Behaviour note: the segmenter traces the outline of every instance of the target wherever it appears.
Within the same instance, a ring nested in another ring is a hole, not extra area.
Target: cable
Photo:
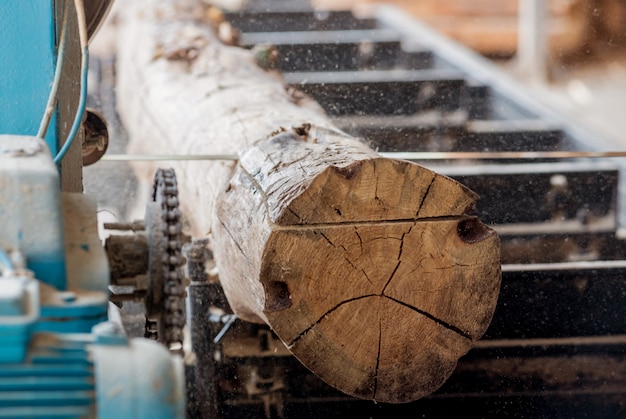
[[[80,97],[74,121],[69,134],[65,142],[53,160],[57,165],[64,157],[71,146],[78,132],[82,125],[82,117],[86,109],[87,93],[88,63],[89,65],[88,39],[86,19],[84,7],[84,0],[74,0],[74,3],[77,15],[80,44],[82,53],[81,66],[81,80]]]
[[[65,53],[68,24],[69,7],[70,1],[66,0],[64,6],[63,17],[57,59],[57,64],[53,82],[43,118],[40,123],[39,129],[36,136],[41,139],[45,138],[58,98],[58,93],[63,67],[65,60]]]

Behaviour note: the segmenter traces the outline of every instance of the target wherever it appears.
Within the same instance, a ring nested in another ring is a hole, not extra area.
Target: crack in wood
[[[342,245],[338,246],[333,243],[324,233],[319,232],[320,235],[334,248],[341,248],[346,254],[350,254],[349,253],[348,249],[344,246]],[[348,257],[344,255],[344,258],[349,265],[356,271],[360,270],[359,269]],[[374,284],[367,274],[364,269],[360,269],[361,273],[362,272],[366,279],[370,284],[374,285]]]
[[[334,248],[338,247],[325,235],[326,234],[320,232],[319,234]]]
[[[360,248],[361,252],[361,256],[362,255],[364,251],[363,246],[363,241],[361,236],[358,231],[357,226],[354,226],[354,231],[359,240]]]
[[[412,270],[408,272],[405,276],[409,277],[410,276],[415,272],[418,270],[423,268],[423,263],[426,258],[421,258],[418,263],[416,267]],[[423,272],[426,273],[428,272]]]
[[[383,296],[384,296],[385,291],[391,282],[399,268],[401,264],[401,262],[399,259],[392,273],[387,281],[384,286],[382,290],[380,295]]]
[[[382,199],[378,196],[379,183],[380,179],[376,174],[376,161],[375,159],[372,163],[374,175],[376,180],[375,184],[374,199],[378,206],[379,205],[384,212],[388,211]]]
[[[303,174],[303,176],[307,176],[309,173],[305,167],[306,166],[303,166],[299,158],[295,163],[297,163],[299,167]]]
[[[358,268],[349,260],[347,256],[344,256],[344,258],[349,265],[355,270],[358,270]]]
[[[265,192],[267,197],[271,196],[276,193],[280,195],[288,195],[288,191],[289,192],[293,191],[284,186],[292,183],[292,179],[287,177],[281,177],[270,184],[266,184],[266,190]],[[293,189],[297,190],[297,186]]]
[[[422,315],[428,318],[438,324],[462,337],[473,341],[474,339],[469,333],[462,330],[455,326],[440,319],[425,311],[406,303],[402,301],[386,295],[383,295],[383,297],[387,298]]]
[[[248,258],[244,251],[235,238],[229,229],[226,225],[222,220],[222,219],[218,217],[218,219],[220,223],[232,241],[246,260],[248,260]]]
[[[256,190],[260,192],[263,200],[263,206],[265,207],[265,211],[268,215],[270,213],[269,208],[268,199],[267,195],[260,185],[255,177],[250,173],[246,169],[240,162],[238,165],[242,172],[250,181],[253,185]]]
[[[366,298],[378,296],[375,294],[369,294],[367,295],[361,296],[349,299],[342,302],[338,304],[334,307],[329,310],[325,313],[315,322],[311,325],[305,329],[297,336],[288,343],[286,344],[287,348],[291,350],[292,347],[303,337],[315,327],[321,323],[327,316],[338,309],[342,306],[348,303],[360,300]]]
[[[373,395],[372,399],[376,401],[376,396],[378,388],[378,376],[380,361],[382,341],[382,319],[379,315],[379,327],[378,348],[374,376]]]
[[[301,220],[300,216],[291,208],[289,207],[287,207],[287,210],[294,216],[299,220]]]
[[[361,269],[361,271],[366,278],[369,283],[373,285],[374,285],[373,281],[369,278],[368,274],[366,273],[364,269]]]
[[[399,253],[397,258],[398,262],[394,270],[383,288],[382,292],[381,290],[381,295],[384,296],[384,293],[387,288],[391,282],[398,270],[402,262],[402,256],[404,248],[404,240],[405,236],[409,234],[414,226],[416,225],[414,224],[409,227],[409,228],[400,238],[400,244]]]
[[[477,264],[467,264],[455,263],[455,264],[448,266],[440,267],[436,267],[435,270],[445,270],[452,269],[460,267],[466,268],[464,267],[473,267],[480,266]]]
[[[416,213],[416,217],[418,217],[425,202],[426,198],[428,195],[435,181],[437,174],[433,172],[433,176],[430,183],[425,192],[423,196],[417,211]]]
[[[272,161],[270,157],[270,160],[273,164],[272,168],[267,172],[267,176],[270,176],[280,168],[281,164],[280,162],[274,163],[273,160]],[[257,174],[260,174],[261,170],[259,167],[259,172],[258,170]]]
[[[418,223],[447,222],[452,222],[464,220],[472,217],[465,215],[454,215],[450,216],[445,216],[429,217],[417,219],[412,218],[408,219],[384,220],[385,221],[376,220],[352,221],[325,223],[295,224],[284,225],[278,224],[272,224],[272,226],[275,231],[286,230],[297,230],[302,229],[306,230],[328,228],[358,227],[363,226],[381,225],[400,224],[410,224],[414,225]],[[381,237],[384,239],[387,237]]]

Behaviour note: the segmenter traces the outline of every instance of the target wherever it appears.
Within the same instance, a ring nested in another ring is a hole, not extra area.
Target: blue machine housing
[[[115,323],[101,323],[89,334],[69,334],[37,333],[31,336],[29,350],[24,360],[18,363],[0,363],[0,418],[143,418],[166,419],[184,417],[183,366],[181,358],[172,358],[166,348],[155,342],[142,339],[127,340]]]
[[[56,26],[55,21],[55,0],[4,0],[0,9],[0,87],[0,134],[35,135],[45,110],[57,62]],[[57,152],[56,118],[53,117],[46,139],[53,155]]]
[[[119,325],[107,321],[109,273],[107,258],[98,235],[95,202],[83,194],[62,193],[59,172],[51,156],[59,153],[58,127],[75,125],[72,121],[58,121],[59,114],[54,112],[44,140],[35,137],[46,108],[58,61],[66,57],[58,57],[58,29],[55,18],[60,9],[73,0],[5,0],[0,7],[0,150],[0,317],[0,418],[97,418],[106,419],[131,418],[167,419],[184,417],[184,379],[182,358],[172,355],[159,343],[142,339],[127,339]],[[70,37],[76,35],[76,28],[68,28]]]
[[[39,290],[37,282],[30,278],[22,276],[14,276],[10,277],[3,275],[0,279],[0,339],[3,343],[0,352],[0,364],[21,362],[25,359],[30,337],[33,332],[39,316]]]
[[[184,381],[182,358],[171,355],[165,347],[156,342],[140,339],[127,340],[120,325],[107,322],[109,270],[106,255],[98,237],[95,203],[84,195],[60,193],[58,173],[45,141],[32,137],[0,135],[0,217],[3,227],[0,231],[0,252],[6,256],[0,269],[0,397],[0,417],[25,418],[177,418],[184,418]]]
[[[6,220],[0,230],[0,249],[9,254],[18,255],[17,268],[27,269],[29,274],[41,281],[39,288],[39,317],[35,328],[39,330],[63,332],[89,332],[93,326],[107,318],[109,273],[104,252],[98,244],[95,218],[91,219],[94,234],[73,235],[65,237],[66,225],[71,228],[71,224],[80,223],[84,232],[89,228],[89,221],[77,217],[85,211],[71,211],[73,201],[67,200],[65,209],[62,205],[62,196],[59,184],[59,175],[46,145],[42,140],[32,137],[0,136],[0,183],[3,192],[0,198],[0,220]],[[76,257],[74,264],[88,266],[101,261],[96,267],[84,272],[73,270],[74,275],[67,275],[70,270],[66,258],[68,240],[75,242],[73,247],[83,247],[84,252]],[[88,258],[90,253],[99,252],[95,258]],[[64,220],[64,214],[69,212],[70,220]]]

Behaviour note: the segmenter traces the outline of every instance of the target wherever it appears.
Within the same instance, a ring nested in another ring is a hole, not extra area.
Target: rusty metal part
[[[173,169],[158,169],[154,181],[152,197],[146,208],[146,222],[149,252],[148,285],[148,292],[146,296],[146,316],[145,337],[157,340],[167,346],[173,352],[182,353],[183,329],[185,323],[184,290],[182,267],[183,260],[182,253],[182,245],[183,239],[181,217],[178,200],[178,191],[175,173]]]
[[[111,272],[111,282],[113,295],[111,301],[120,304],[125,301],[144,302],[146,318],[144,328],[144,336],[161,342],[173,352],[182,354],[183,328],[185,323],[184,290],[182,266],[183,261],[182,252],[183,237],[176,179],[173,169],[159,169],[156,174],[151,198],[146,208],[145,222],[137,221],[129,223],[107,223],[104,228],[134,233],[108,236],[105,244]],[[123,292],[117,291],[123,287]]]
[[[136,291],[145,292],[147,285],[148,256],[149,250],[146,234],[140,233],[138,234],[130,234],[110,235],[105,242],[105,248],[108,258],[110,273],[110,281],[112,286],[132,286]]]
[[[85,121],[83,122],[84,138],[82,148],[82,154],[83,166],[87,166],[96,162],[102,158],[106,152],[109,144],[109,137],[107,125],[103,116],[98,112],[92,109],[87,109],[85,116]]]
[[[135,221],[127,223],[120,222],[104,223],[103,225],[104,229],[108,230],[131,231],[135,232],[138,231],[145,231],[145,225],[143,221],[139,220],[135,220]]]

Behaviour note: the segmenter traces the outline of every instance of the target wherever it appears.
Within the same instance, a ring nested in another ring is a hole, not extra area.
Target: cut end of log
[[[411,401],[432,393],[450,376],[458,361],[484,333],[493,315],[500,285],[500,249],[497,235],[475,217],[464,214],[466,209],[474,206],[477,196],[459,183],[413,163],[373,157],[334,163],[321,168],[301,168],[298,186],[274,172],[280,162],[270,155],[257,170],[250,170],[250,158],[243,163],[220,207],[231,211],[245,203],[251,206],[246,215],[265,224],[263,228],[234,225],[231,217],[221,216],[230,243],[222,248],[251,257],[250,246],[258,237],[263,250],[259,257],[260,270],[238,283],[246,288],[232,289],[228,278],[222,281],[234,311],[241,307],[250,320],[260,319],[269,324],[290,350],[304,365],[333,387],[356,397],[384,402],[399,403]]]
[[[467,338],[417,312],[411,307],[406,306],[384,296],[370,296],[344,303],[326,315],[291,346],[290,350],[312,370],[335,387],[355,397],[371,400],[396,403],[412,401],[430,394],[442,385],[454,370],[458,358],[467,352],[471,345]]]
[[[493,314],[500,283],[498,235],[474,218],[318,226],[276,230],[269,239],[267,250],[278,258],[267,258],[260,278],[273,279],[267,283],[264,316],[277,334],[299,360],[329,384],[352,396],[384,402],[408,402],[432,393],[450,376],[458,361],[484,333]],[[289,301],[276,311],[277,301]],[[274,288],[277,281],[282,285],[279,292]]]

